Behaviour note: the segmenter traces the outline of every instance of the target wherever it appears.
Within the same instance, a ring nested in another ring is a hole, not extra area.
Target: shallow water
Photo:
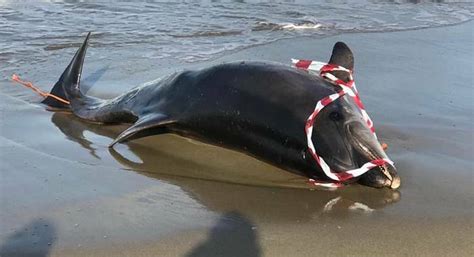
[[[307,0],[297,1],[193,1],[189,3],[184,1],[120,1],[111,5],[108,1],[5,1],[0,1],[0,60],[7,70],[30,63],[41,65],[49,58],[61,56],[71,48],[77,47],[84,33],[90,31],[94,32],[92,44],[99,59],[114,56],[130,59],[170,59],[188,62],[202,61],[242,48],[298,36],[312,36],[322,37],[352,32],[390,31],[432,27],[459,23],[472,19],[474,11],[473,2],[429,1],[322,1]]]

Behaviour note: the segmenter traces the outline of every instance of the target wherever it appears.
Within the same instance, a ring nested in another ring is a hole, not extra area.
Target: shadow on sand
[[[8,236],[0,245],[0,256],[5,257],[45,257],[49,256],[52,247],[56,238],[56,230],[54,224],[47,219],[36,219]]]
[[[239,256],[254,257],[262,256],[255,227],[250,220],[237,212],[228,212],[223,215],[210,231],[207,240],[199,245],[188,253],[185,257],[209,257],[220,256],[235,257]]]

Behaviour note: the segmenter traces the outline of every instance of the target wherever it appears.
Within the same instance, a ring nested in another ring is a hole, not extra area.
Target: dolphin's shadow
[[[79,145],[85,149],[95,158],[100,159],[100,158],[96,153],[96,149],[91,142],[84,137],[84,129],[82,129],[82,124],[76,120],[72,120],[68,123],[60,122],[63,117],[62,115],[68,115],[65,113],[61,113],[57,112],[52,115],[51,120],[58,128],[67,138],[69,140],[79,144]]]
[[[75,125],[79,125],[80,128],[82,124],[78,124],[77,122],[71,122],[69,123],[61,123],[61,126],[57,126],[61,131],[65,135],[66,135],[68,139],[75,142],[79,144],[84,148],[88,150],[91,155],[95,158],[100,159],[100,157],[96,153],[96,149],[93,147],[91,142],[85,139],[84,134],[83,136],[84,129],[78,129]],[[84,78],[81,84],[81,93],[86,94],[107,71],[110,67],[107,65],[95,71],[91,74]],[[52,119],[53,123],[57,125],[57,124],[61,122],[56,122],[57,115],[53,115]]]
[[[95,71],[91,74],[86,77],[86,79],[85,77],[81,83],[81,92],[84,94],[86,94],[96,83],[106,72],[109,68],[109,66],[107,65]]]
[[[45,257],[49,256],[52,247],[56,238],[56,230],[53,223],[46,219],[35,219],[17,231],[9,235],[4,242],[1,242],[0,249],[0,256],[16,257],[14,256],[23,257]]]
[[[255,225],[248,219],[239,213],[237,212],[228,212],[223,215],[220,218],[210,231],[207,240],[196,247],[189,252],[185,257],[207,257],[222,256],[235,257],[239,256],[254,257],[261,256],[261,251],[258,242],[258,238]]]
[[[160,150],[166,140],[159,141],[160,145],[154,148],[144,144],[129,143],[127,147],[129,152],[139,158],[141,162],[131,161],[114,150],[109,150],[104,146],[96,146],[83,135],[87,131],[110,138],[116,137],[120,132],[115,126],[109,126],[87,123],[71,114],[58,112],[53,114],[52,121],[68,139],[80,145],[90,152],[92,156],[97,156],[96,150],[105,155],[109,154],[126,169],[179,186],[183,190],[210,209],[223,213],[237,210],[249,218],[272,216],[274,220],[287,220],[291,219],[308,220],[327,216],[336,217],[349,217],[362,214],[367,215],[399,200],[400,196],[399,192],[386,189],[377,189],[356,185],[347,187],[337,191],[315,191],[287,188],[273,188],[241,185],[228,183],[220,183],[216,187],[216,182],[203,179],[193,179],[188,177],[200,178],[199,168],[195,165],[203,165],[181,158],[179,151],[174,155]],[[184,147],[195,148],[199,151],[201,146],[189,143],[185,145],[181,145],[175,148],[180,149]]]

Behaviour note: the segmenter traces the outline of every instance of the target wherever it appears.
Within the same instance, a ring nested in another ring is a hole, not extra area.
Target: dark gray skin
[[[338,91],[339,87],[317,76],[311,75],[304,71],[281,65],[265,63],[247,62],[224,64],[196,71],[186,71],[174,74],[158,82],[136,88],[111,100],[104,100],[84,95],[80,91],[80,76],[88,42],[89,34],[83,44],[54,87],[51,93],[67,98],[71,103],[69,107],[49,97],[42,102],[54,107],[70,108],[74,114],[83,119],[103,123],[134,123],[131,127],[120,134],[111,145],[142,137],[164,133],[172,133],[243,152],[254,157],[289,171],[322,180],[328,180],[318,165],[308,152],[304,127],[307,119],[320,99]],[[344,96],[324,108],[315,120],[313,138],[317,152],[323,156],[332,169],[343,171],[356,168],[371,160],[387,157],[379,143],[371,133],[353,100],[348,96]],[[372,187],[387,187],[395,189],[400,186],[400,180],[394,167],[389,164],[373,169],[360,177],[359,182]],[[348,47],[339,41],[334,48],[330,63],[343,66],[349,69],[353,69],[353,56]],[[348,74],[339,72],[333,74],[347,81]]]

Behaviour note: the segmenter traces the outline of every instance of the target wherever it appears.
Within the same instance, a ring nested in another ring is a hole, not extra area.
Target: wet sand
[[[8,82],[4,72],[0,84],[0,200],[0,256],[7,256],[382,256],[470,256],[474,255],[473,218],[473,81],[473,21],[455,26],[403,32],[348,34],[316,40],[311,38],[285,40],[240,51],[210,62],[195,64],[181,64],[172,62],[110,63],[95,59],[93,48],[85,61],[84,85],[95,85],[88,93],[98,96],[110,97],[140,82],[144,82],[177,69],[200,67],[215,63],[240,60],[265,60],[288,63],[290,58],[327,59],[334,41],[346,41],[355,53],[357,85],[368,111],[374,121],[381,141],[389,143],[388,155],[395,161],[402,180],[402,187],[397,191],[372,189],[356,185],[334,192],[308,189],[301,178],[241,154],[170,135],[150,137],[117,147],[117,153],[106,147],[126,126],[104,126],[86,123],[66,113],[46,112],[42,106],[30,104],[35,100],[31,93]],[[51,73],[36,73],[33,65],[25,68],[23,74],[43,85],[53,84],[71,56],[64,56],[62,63],[51,59]]]

